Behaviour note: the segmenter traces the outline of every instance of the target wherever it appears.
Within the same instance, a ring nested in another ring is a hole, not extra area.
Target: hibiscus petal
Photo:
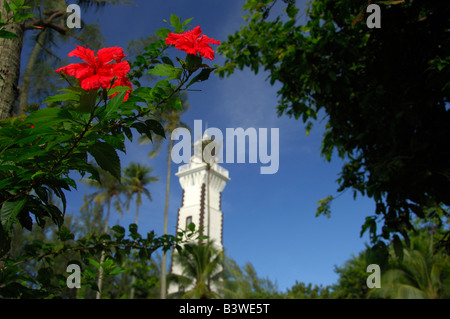
[[[182,50],[189,54],[196,54],[197,52],[195,41],[193,41],[189,39],[181,39],[175,44],[175,48]]]
[[[117,77],[118,78],[124,77],[130,70],[130,66],[128,62],[126,61],[121,61],[123,62],[111,64],[112,70],[113,75]]]
[[[214,51],[209,45],[205,44],[201,46],[198,46],[197,48],[200,55],[210,60],[213,60],[215,55],[214,56]]]
[[[120,77],[122,78],[117,78],[114,83],[113,87],[120,86],[127,86],[131,88],[132,88],[132,84],[127,77]]]
[[[166,44],[171,44],[175,45],[175,48],[182,50],[189,54],[195,54],[200,53],[200,55],[210,60],[214,59],[214,52],[212,48],[208,43],[219,45],[220,41],[210,38],[204,35],[200,36],[202,32],[201,28],[198,26],[193,29],[193,30],[179,34],[170,33],[166,39]]]
[[[202,35],[198,40],[197,42],[204,43],[209,43],[217,45],[220,45],[220,41],[216,40],[205,35]]]
[[[90,89],[98,90],[101,86],[100,76],[97,74],[94,75],[83,79],[80,79],[80,85],[82,89],[87,90],[92,90]]]
[[[126,86],[130,87],[130,90],[127,90],[125,95],[124,96],[124,103],[129,97],[129,95],[132,91],[132,84],[127,77],[122,77],[116,79],[112,88],[119,86]],[[112,98],[118,94],[119,93],[114,93],[114,94],[109,97]]]
[[[191,31],[187,32],[187,35],[194,36],[192,37],[198,38],[202,32],[201,28],[198,26],[196,27]]]
[[[220,41],[210,38],[205,35],[202,35],[198,40],[196,44],[196,47],[201,56],[211,60],[214,59],[215,53],[214,55],[214,51],[212,48],[208,43],[219,45],[220,45]]]
[[[72,56],[78,57],[83,60],[87,62],[93,66],[96,64],[96,59],[94,51],[87,48],[86,48],[76,45],[77,48],[69,53],[68,56],[70,57],[74,57]]]
[[[85,90],[89,90],[93,89],[97,90],[100,88],[108,89],[111,87],[111,83],[114,77],[102,74],[96,74],[89,77],[82,79],[80,79],[80,86]]]
[[[58,73],[62,72],[70,76],[74,76],[78,79],[90,76],[94,73],[92,68],[89,64],[85,63],[74,63],[58,69],[55,71]]]
[[[114,60],[117,62],[121,62],[121,60],[127,56],[123,54],[123,49],[119,47],[110,47],[108,48],[104,48],[99,50],[97,54],[98,59],[102,64],[106,64]]]
[[[115,75],[114,74],[112,71],[112,69],[101,69],[99,70],[98,70],[97,74],[99,77],[100,87],[103,88],[108,89],[110,88],[112,84],[112,80],[113,80]]]
[[[171,45],[176,43],[182,36],[181,34],[171,33],[169,33],[168,36],[165,41],[167,45]]]

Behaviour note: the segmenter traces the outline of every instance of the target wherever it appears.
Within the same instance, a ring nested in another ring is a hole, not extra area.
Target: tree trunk
[[[102,266],[101,266],[105,259],[105,255],[106,255],[104,250],[102,250],[101,255],[100,262],[99,275],[97,283],[98,289],[99,289],[96,293],[96,299],[101,299],[101,294],[103,279],[103,270]],[[105,234],[108,230],[108,222],[110,213],[111,199],[108,200],[107,210],[107,214],[104,227],[104,232]]]
[[[13,116],[14,110],[14,105],[19,93],[18,85],[20,74],[20,61],[24,35],[24,24],[13,23],[5,26],[5,30],[16,34],[19,38],[8,39],[0,38],[0,120]],[[6,20],[7,16],[3,1],[0,1],[0,10],[3,20]],[[7,4],[11,2],[10,0],[6,0]]]
[[[171,138],[169,146],[168,164],[167,175],[166,197],[165,201],[164,222],[164,235],[166,235],[167,234],[168,214],[169,198],[170,192],[170,186],[171,164],[171,153],[173,146],[173,141]],[[166,292],[167,288],[166,281],[166,254],[167,253],[163,252],[161,272],[161,299],[166,299]]]
[[[18,115],[23,114],[28,104],[29,95],[30,87],[30,82],[33,69],[36,63],[37,58],[41,50],[44,45],[46,36],[48,32],[48,28],[46,28],[37,35],[36,42],[30,55],[28,59],[27,65],[23,74],[19,96],[19,102]]]
[[[138,215],[139,205],[140,204],[136,203],[136,209],[135,220],[135,224],[138,225]],[[140,196],[139,194],[138,196]]]
[[[134,273],[133,274],[131,280],[131,286],[132,284],[130,291],[130,295],[129,297],[130,299],[134,299],[135,291],[135,289],[133,285],[136,279],[136,277]],[[139,206],[136,202],[136,207],[135,222],[136,226],[138,223],[138,214]]]

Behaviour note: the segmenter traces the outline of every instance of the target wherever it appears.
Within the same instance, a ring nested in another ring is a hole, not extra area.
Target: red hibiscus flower
[[[169,33],[165,41],[169,45],[175,45],[175,48],[182,50],[189,54],[194,54],[194,55],[198,53],[202,56],[210,60],[214,59],[214,52],[212,48],[209,43],[213,44],[220,45],[220,41],[210,38],[205,35],[201,35],[202,31],[200,27],[198,26],[191,31],[188,31],[180,34],[174,33]]]
[[[56,72],[58,73],[62,72],[70,76],[73,76],[78,79],[81,87],[85,90],[97,89],[102,88],[107,89],[113,86],[124,85],[128,86],[132,89],[132,86],[128,79],[126,79],[126,75],[130,70],[130,64],[126,61],[121,61],[125,56],[122,49],[118,47],[105,48],[98,51],[97,56],[95,56],[94,51],[84,47],[76,46],[77,48],[68,54],[69,57],[75,56],[85,61],[84,63],[76,63],[57,69]],[[117,78],[113,85],[112,83],[112,79]]]
[[[127,77],[122,77],[116,79],[112,87],[113,88],[119,86],[127,86],[131,88],[132,88],[132,84]],[[133,91],[131,89],[129,90],[127,90],[125,95],[124,97],[124,101],[125,101],[129,98],[129,94]],[[111,98],[117,95],[119,93],[114,93],[114,94],[109,97]]]

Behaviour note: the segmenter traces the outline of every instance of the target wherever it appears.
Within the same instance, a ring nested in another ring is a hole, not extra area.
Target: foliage
[[[97,89],[83,90],[77,82],[71,85],[71,79],[62,74],[69,84],[63,93],[45,98],[46,107],[21,116],[0,121],[0,256],[2,265],[1,284],[4,296],[49,296],[54,286],[49,280],[54,275],[49,268],[33,279],[16,274],[16,265],[38,258],[48,258],[51,264],[50,257],[69,251],[104,251],[108,253],[115,249],[114,259],[122,254],[116,251],[134,248],[140,252],[149,253],[160,246],[165,251],[180,242],[179,237],[164,235],[158,238],[150,232],[145,240],[136,232],[136,226],[130,228],[130,239],[125,239],[123,228],[113,226],[114,236],[89,234],[84,238],[76,241],[75,247],[66,242],[73,239],[72,233],[63,226],[66,205],[66,192],[77,188],[77,184],[71,173],[77,172],[101,184],[100,175],[96,165],[121,182],[121,166],[117,151],[125,152],[125,139],[132,140],[134,130],[140,135],[145,134],[151,141],[155,135],[165,136],[165,131],[159,121],[149,118],[153,112],[163,112],[166,106],[177,108],[181,106],[181,101],[177,93],[196,82],[205,80],[204,71],[210,72],[214,69],[203,63],[200,56],[188,54],[184,60],[177,57],[178,67],[165,53],[169,47],[163,40],[151,44],[146,53],[145,67],[153,75],[164,78],[151,87],[139,87],[132,92],[128,86],[104,87]],[[50,243],[37,243],[31,245],[21,260],[11,260],[7,254],[10,248],[12,226],[18,224],[30,231],[35,223],[42,228],[49,219],[60,229],[60,240],[64,242],[62,248]],[[101,264],[91,259],[91,264],[83,274],[92,279],[96,269],[105,268],[107,273],[116,272],[116,266],[112,258],[106,258]],[[182,32],[186,22],[182,23],[178,17],[171,15],[171,22],[176,32]],[[20,283],[28,280],[38,286],[36,294]],[[50,201],[51,192],[61,201],[62,209]],[[169,28],[156,31],[159,36],[169,34]],[[95,159],[95,164],[88,161],[89,156]],[[123,99],[129,93],[129,99]]]
[[[222,268],[223,252],[218,251],[214,246],[213,241],[208,241],[204,243],[189,243],[185,245],[183,251],[174,254],[174,263],[179,263],[182,268],[182,274],[169,274],[169,281],[174,283],[181,287],[180,291],[171,296],[190,299],[216,299],[220,298],[217,289],[218,284],[222,277]],[[193,224],[191,223],[187,229],[191,228]]]
[[[442,225],[432,225],[415,222],[417,231],[409,234],[410,242],[399,245],[394,242],[389,245],[387,252],[368,247],[357,255],[351,258],[340,267],[336,267],[335,272],[339,275],[339,279],[332,287],[331,298],[346,299],[385,298],[415,299],[420,298],[449,298],[450,272],[449,256],[445,252],[445,248],[440,245],[439,241],[444,230]],[[380,266],[381,274],[381,288],[367,288],[366,281],[369,275],[366,268],[371,264],[376,264]],[[400,255],[397,249],[403,249]]]
[[[132,198],[136,195],[135,203],[136,205],[136,211],[135,222],[137,225],[138,211],[139,207],[142,203],[142,195],[144,195],[150,200],[152,200],[151,193],[146,187],[148,184],[158,182],[158,178],[150,175],[153,172],[153,168],[139,163],[131,162],[127,168],[125,168],[124,173],[125,185],[127,198],[126,201],[127,209],[129,208],[129,204],[132,202]]]
[[[259,278],[253,265],[248,262],[241,268],[233,259],[226,257],[224,261],[224,268],[223,283],[221,286],[221,294],[226,299],[266,299],[283,298],[283,295],[278,290],[276,283],[274,283],[268,278]]]
[[[89,205],[92,202],[97,206],[103,210],[105,203],[107,207],[107,214],[105,220],[105,224],[103,228],[106,233],[108,226],[111,203],[116,209],[120,213],[122,213],[122,205],[121,201],[120,196],[127,193],[125,183],[121,183],[117,178],[113,176],[108,172],[98,168],[99,181],[90,179],[81,179],[89,186],[94,187],[98,190],[86,196],[84,205],[82,207]]]
[[[130,43],[131,48],[138,47],[144,43],[149,41],[149,45],[144,48],[145,53],[136,57],[132,65],[134,70],[131,74],[131,78],[134,84],[140,86],[140,82],[144,73],[153,78],[157,77],[148,73],[153,57],[152,50],[155,42],[162,41],[169,34],[167,29],[153,37],[142,39],[138,42]],[[157,111],[152,116],[156,119],[161,122],[167,135],[170,136],[174,129],[181,126],[186,127],[180,120],[181,115],[189,108],[186,91],[178,91],[177,96],[181,99],[181,104],[165,104],[162,112]],[[169,143],[167,160],[166,195],[164,213],[164,234],[167,234],[168,214],[170,189],[171,167],[172,160],[170,155],[174,141],[170,138]],[[166,270],[167,256],[163,253],[161,269],[161,298],[165,300],[166,294],[166,287],[167,281]],[[172,16],[170,20],[176,31],[183,31],[191,26],[187,24],[193,19],[188,19],[182,23],[177,17]],[[148,156],[152,158],[157,155],[161,148],[163,140],[160,135],[155,137],[152,148]],[[146,136],[142,135],[139,139],[139,143],[147,143],[150,141]],[[172,65],[173,61],[163,56],[162,60],[166,63]]]
[[[291,299],[329,299],[331,296],[330,287],[328,286],[324,287],[315,285],[314,286],[310,283],[306,285],[305,283],[300,282],[296,281],[296,282],[291,288],[287,290],[286,294],[286,298]]]
[[[353,256],[340,267],[335,267],[335,271],[339,276],[338,281],[332,286],[333,294],[333,298],[344,299],[365,299],[369,290],[367,286],[366,281],[369,274],[366,270],[368,265],[374,263],[379,265],[379,261],[375,262],[370,260],[369,255],[371,248],[367,246],[365,250],[356,256]]]
[[[0,12],[0,38],[4,38],[9,39],[19,37],[14,33],[9,31],[5,28],[8,24],[13,23],[20,23],[34,16],[33,14],[29,12],[30,6],[25,5],[25,0],[14,0],[10,1],[2,1],[5,8],[6,17],[2,17]]]
[[[390,266],[387,271],[382,272],[381,279],[381,288],[372,290],[368,294],[369,298],[411,299],[446,299],[450,298],[450,258],[439,246],[433,246],[434,239],[432,233],[424,232],[412,237],[410,246],[404,248],[400,259],[397,254],[391,253]]]
[[[369,231],[374,245],[386,248],[386,242],[395,239],[398,243],[400,234],[407,238],[407,231],[413,229],[411,222],[414,215],[425,220],[430,217],[423,212],[428,208],[450,205],[450,175],[448,164],[450,139],[449,110],[450,44],[449,40],[450,6],[444,1],[415,0],[411,1],[371,1],[380,5],[382,28],[369,29],[365,22],[367,0],[311,0],[307,13],[307,24],[299,25],[298,10],[294,1],[285,1],[287,17],[269,18],[269,13],[276,0],[255,1],[249,0],[244,4],[246,24],[219,47],[219,52],[226,56],[226,65],[218,70],[221,76],[230,75],[237,69],[248,67],[256,73],[263,67],[269,74],[270,84],[280,82],[278,113],[304,120],[309,131],[314,120],[324,112],[327,123],[322,145],[322,155],[330,161],[334,151],[346,161],[338,180],[340,193],[348,189],[374,199],[376,206],[375,215],[367,219],[362,231]],[[328,213],[331,197],[321,202],[320,213]],[[379,221],[385,221],[380,231],[377,227]]]
[[[157,237],[152,230],[145,237],[138,233],[136,224],[130,224],[128,235],[122,226],[117,225],[112,228],[112,234],[105,233],[98,235],[92,234],[76,239],[73,233],[66,227],[62,227],[58,232],[59,244],[43,242],[39,240],[35,240],[24,247],[22,256],[13,259],[8,255],[3,257],[0,272],[0,297],[5,298],[54,298],[59,296],[62,291],[67,291],[66,277],[62,274],[55,272],[55,257],[67,254],[77,254],[66,264],[82,264],[86,265],[81,272],[81,285],[96,289],[96,279],[101,266],[105,276],[116,276],[124,270],[119,266],[132,249],[136,250],[140,260],[149,260],[152,253],[161,247],[165,252],[174,246],[180,248],[180,244],[187,240],[191,240],[196,232],[184,231],[178,237],[167,235]],[[45,262],[37,271],[37,275],[31,275],[23,271],[19,266],[34,260]],[[102,265],[95,259],[101,252],[106,252],[106,257]]]

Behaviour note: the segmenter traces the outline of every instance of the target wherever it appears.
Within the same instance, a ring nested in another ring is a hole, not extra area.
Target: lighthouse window
[[[192,223],[192,216],[188,216],[186,219],[186,229],[188,225]]]

